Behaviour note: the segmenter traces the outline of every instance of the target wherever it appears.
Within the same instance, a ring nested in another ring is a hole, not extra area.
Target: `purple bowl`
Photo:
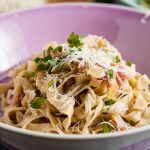
[[[141,23],[141,19],[144,17],[144,13],[134,10],[130,8],[112,5],[85,3],[73,3],[67,4],[55,4],[34,9],[16,12],[0,16],[0,74],[13,66],[19,62],[29,57],[33,54],[41,50],[46,43],[50,41],[57,41],[61,43],[65,41],[68,35],[73,31],[79,34],[84,35],[91,34],[102,35],[118,48],[126,60],[132,60],[137,66],[137,70],[150,76],[149,62],[150,56],[150,18],[147,18],[146,23]],[[98,150],[117,150],[124,147],[128,150],[147,150],[150,146],[150,128],[145,128],[137,129],[123,133],[115,133],[107,135],[84,136],[80,137],[76,136],[44,135],[40,133],[35,133],[30,131],[26,131],[12,127],[5,126],[0,124],[0,138],[6,142],[19,148],[31,150],[38,149],[46,150],[51,148],[56,149],[66,150],[70,149],[75,150]],[[138,141],[142,141],[140,145]]]
[[[64,42],[69,34],[73,31],[79,34],[84,35],[90,34],[102,35],[106,38],[119,49],[125,59],[131,60],[137,64],[137,69],[141,72],[150,75],[149,63],[150,53],[150,17],[145,24],[141,23],[141,19],[145,14],[128,8],[118,6],[91,4],[81,3],[79,4],[55,4],[36,9],[27,10],[19,12],[12,13],[0,16],[0,72],[9,69],[13,65],[26,58],[30,56],[34,53],[41,50],[46,43],[50,41],[55,41]]]

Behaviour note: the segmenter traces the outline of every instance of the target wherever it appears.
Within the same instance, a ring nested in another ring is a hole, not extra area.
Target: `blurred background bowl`
[[[138,9],[147,11],[150,10],[150,0],[115,0],[116,3],[125,4],[125,5],[133,7]]]

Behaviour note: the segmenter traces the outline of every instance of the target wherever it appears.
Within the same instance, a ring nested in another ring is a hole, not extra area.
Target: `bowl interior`
[[[150,51],[150,17],[145,24],[141,23],[141,19],[145,14],[127,8],[115,6],[100,5],[96,4],[88,4],[82,3],[80,4],[55,4],[48,6],[40,8],[18,12],[1,16],[0,17],[0,73],[8,69],[22,60],[41,50],[46,43],[50,41],[57,41],[60,43],[64,42],[69,34],[73,31],[79,34],[84,35],[91,34],[102,35],[106,38],[119,49],[122,54],[124,59],[133,61],[137,66],[138,71],[150,75],[149,65]]]

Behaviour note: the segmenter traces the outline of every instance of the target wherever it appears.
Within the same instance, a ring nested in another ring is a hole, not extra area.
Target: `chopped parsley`
[[[111,99],[106,101],[103,103],[107,106],[111,106],[110,105],[114,104],[114,101]]]
[[[43,59],[38,57],[35,59],[35,63],[37,63],[37,64],[41,62],[42,60]]]
[[[48,52],[53,51],[53,49],[50,45],[47,50]]]
[[[43,71],[47,69],[46,65],[43,63],[42,63],[38,65],[36,70],[39,71]]]
[[[102,124],[103,131],[104,133],[108,133],[111,132],[112,129],[111,128],[109,124],[105,123]]]
[[[121,61],[119,57],[120,56],[114,56],[113,55],[112,60],[114,63],[119,63]]]
[[[31,77],[35,77],[36,73],[35,75],[35,72],[28,71],[24,73],[23,77],[30,78]]]
[[[67,40],[68,43],[70,47],[78,47],[82,45],[81,37],[80,36],[73,32],[69,35],[69,36]]]
[[[60,69],[64,63],[67,56],[74,52],[76,50],[69,50],[71,51],[67,54],[65,54],[58,58],[59,57],[54,58],[51,56],[51,52],[55,52],[57,51],[62,52],[63,48],[64,47],[60,45],[60,46],[55,47],[57,48],[52,48],[51,46],[47,49],[45,50],[44,51],[44,56],[43,58],[39,58],[39,57],[35,59],[35,63],[37,64],[37,70],[36,70],[37,72],[42,71],[48,71],[48,74],[50,74],[55,70],[60,70]],[[81,37],[73,32],[69,35],[67,42],[68,42],[68,43],[71,48],[76,47],[78,51],[81,51],[81,48],[79,47],[82,43],[81,41]],[[45,55],[47,54],[48,56]],[[47,52],[45,51],[47,50]]]
[[[128,95],[129,94],[124,94],[119,98],[121,99]]]
[[[46,99],[42,98],[44,97],[41,97],[33,99],[30,103],[31,107],[35,109],[39,109],[46,103]]]
[[[82,51],[82,49],[80,48],[78,48],[78,51]]]
[[[51,87],[53,84],[53,82],[51,81],[48,82],[48,87]]]
[[[36,71],[39,71],[37,72],[42,71],[48,70],[51,66],[51,65],[54,61],[56,59],[52,58],[49,54],[49,56],[47,56],[43,58],[36,58],[35,61],[38,65]]]
[[[47,56],[42,59],[44,61],[42,62],[46,62],[49,61],[53,59],[49,54],[48,56]]]
[[[132,66],[132,62],[131,61],[127,61],[126,64],[127,66],[131,67]]]
[[[51,52],[56,52],[57,51],[62,52],[63,46],[57,46],[56,48],[52,48],[51,46],[46,50],[50,53]]]
[[[58,46],[53,50],[56,51],[62,52],[63,48],[62,46]]]
[[[70,53],[74,53],[75,51],[76,50],[70,49]]]
[[[53,58],[49,55],[43,58],[36,58],[35,61],[38,65],[37,66],[37,71],[36,69],[37,72],[42,71],[46,71],[47,70],[50,75],[52,72],[53,67],[57,66],[56,67],[55,69],[61,68],[59,67],[62,66],[63,63],[65,59],[68,55],[69,54],[66,54],[64,55],[59,58]],[[61,50],[61,47],[56,47],[60,50]]]
[[[108,78],[111,79],[113,78],[113,71],[114,70],[110,69],[108,71]]]
[[[52,57],[49,55],[43,58],[39,58],[39,57],[35,59],[35,63],[37,63],[38,64],[47,62],[48,60],[52,60]]]
[[[135,126],[135,124],[133,120],[130,120],[129,124],[132,126]]]

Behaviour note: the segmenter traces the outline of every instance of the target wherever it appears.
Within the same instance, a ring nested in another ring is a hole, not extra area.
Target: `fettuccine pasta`
[[[8,75],[11,78],[9,82],[0,84],[0,108],[3,113],[0,122],[16,127],[47,133],[68,134],[90,134],[105,133],[119,131],[123,131],[142,126],[150,125],[150,93],[149,88],[150,80],[146,75],[142,75],[135,70],[135,65],[129,61],[127,62],[123,60],[120,54],[115,47],[110,44],[107,40],[102,37],[93,35],[89,35],[86,37],[81,37],[74,33],[71,33],[65,44],[58,44],[54,42],[48,44],[41,53],[37,54],[25,63],[11,70]]]

